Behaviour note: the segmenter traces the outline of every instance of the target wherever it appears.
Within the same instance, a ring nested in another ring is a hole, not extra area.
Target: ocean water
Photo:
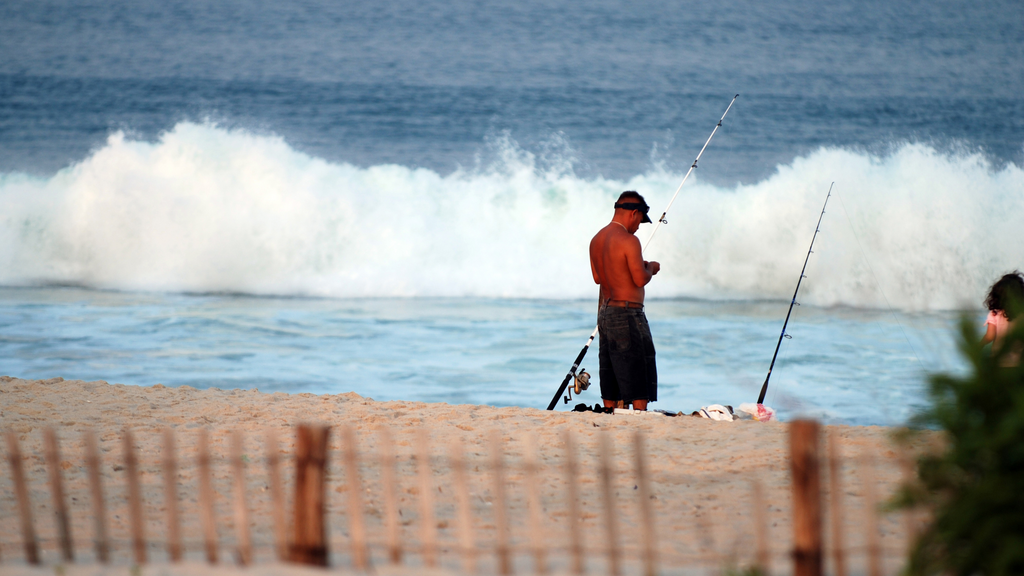
[[[657,212],[665,206],[734,93],[741,94],[646,254],[664,266],[647,291],[665,410],[756,399],[827,189],[835,186],[767,400],[787,418],[802,413],[857,424],[898,424],[923,403],[926,374],[962,370],[951,334],[960,310],[977,316],[988,285],[1006,271],[1024,267],[1024,31],[1024,4],[994,1],[966,10],[957,2],[784,2],[774,3],[516,2],[271,3],[267,2],[4,2],[0,14],[0,373],[35,378],[59,376],[127,383],[233,387],[316,392],[355,391],[370,397],[544,407],[593,326],[596,294],[585,253],[589,239],[609,218],[611,201],[624,189],[639,189]],[[597,370],[594,352],[583,365]]]
[[[437,402],[546,407],[594,322],[595,303],[572,300],[489,298],[300,298],[112,292],[71,288],[0,289],[0,335],[6,368],[12,373],[35,377],[60,374],[125,383],[257,389],[264,391],[331,393],[353,390],[377,400],[412,399]],[[858,309],[803,306],[786,331],[792,335],[780,353],[765,401],[784,417],[811,416],[834,422],[861,424],[898,424],[923,405],[923,371],[960,371],[950,331],[958,315],[951,313],[908,314]],[[710,403],[738,404],[757,400],[787,305],[779,302],[714,302],[692,299],[652,300],[647,307],[658,353],[659,401],[651,406],[690,411]],[[595,376],[593,388],[559,409],[599,402],[596,345],[581,366]]]

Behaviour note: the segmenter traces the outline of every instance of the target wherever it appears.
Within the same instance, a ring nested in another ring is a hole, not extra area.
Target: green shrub
[[[924,507],[934,512],[933,521],[923,532],[912,550],[907,569],[908,574],[1005,575],[1024,574],[1024,366],[1004,367],[1012,362],[1013,351],[1024,345],[1024,321],[1008,336],[1000,350],[994,353],[978,344],[980,337],[969,318],[961,319],[960,349],[972,368],[967,376],[937,375],[930,378],[930,407],[911,421],[915,428],[936,428],[944,432],[945,450],[918,458],[917,484],[903,488],[893,503],[895,507]]]

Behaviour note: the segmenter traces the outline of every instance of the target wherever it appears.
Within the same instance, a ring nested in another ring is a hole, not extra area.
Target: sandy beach
[[[93,521],[81,434],[91,428],[99,439],[115,570],[127,569],[131,562],[121,431],[131,429],[140,461],[149,558],[167,574],[162,465],[162,430],[173,429],[177,442],[179,498],[187,560],[194,563],[204,560],[196,496],[195,438],[201,428],[209,431],[216,460],[213,468],[221,562],[231,566],[234,545],[232,474],[226,461],[230,434],[236,430],[244,433],[247,503],[258,571],[272,571],[274,533],[264,456],[266,428],[277,430],[282,457],[294,453],[294,425],[306,422],[332,426],[327,489],[331,562],[336,569],[350,567],[348,500],[340,430],[347,426],[355,431],[360,459],[362,499],[374,567],[386,565],[381,476],[381,430],[387,427],[394,439],[406,565],[419,566],[420,502],[414,455],[418,437],[426,435],[431,445],[435,517],[443,569],[460,569],[455,492],[447,455],[456,441],[464,443],[469,464],[475,540],[481,572],[494,572],[495,527],[489,439],[495,429],[500,434],[507,468],[507,514],[517,573],[532,571],[531,541],[521,465],[525,444],[532,436],[537,446],[543,522],[541,539],[550,548],[547,560],[554,571],[568,570],[568,545],[563,430],[571,431],[579,453],[579,495],[582,537],[589,571],[603,572],[608,513],[600,494],[598,435],[607,433],[613,445],[615,518],[627,571],[638,570],[640,522],[633,451],[634,432],[641,431],[646,443],[660,567],[666,572],[750,565],[755,551],[754,480],[762,484],[773,568],[784,569],[792,540],[787,424],[749,421],[719,422],[689,417],[552,412],[537,409],[376,401],[353,393],[330,395],[263,393],[256,391],[132,386],[59,379],[31,381],[0,377],[0,429],[16,433],[21,445],[45,565],[60,564],[56,527],[43,454],[42,429],[55,426],[61,441],[61,462],[78,562],[93,563]],[[844,460],[841,473],[844,541],[854,569],[862,567],[869,515],[864,507],[865,481],[870,479],[880,500],[889,496],[900,481],[899,455],[887,428],[830,426],[826,432],[838,440]],[[0,484],[0,544],[0,574],[15,573],[24,562],[11,477],[5,464]],[[899,515],[881,515],[879,533],[888,574],[896,570],[906,544],[904,521]],[[287,459],[284,468],[289,503],[292,471]]]

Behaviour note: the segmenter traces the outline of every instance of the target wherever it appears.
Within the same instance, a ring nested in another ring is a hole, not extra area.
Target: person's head
[[[641,223],[650,223],[651,221],[648,215],[649,207],[643,197],[635,191],[626,191],[621,193],[615,204],[615,219],[623,222],[630,233],[635,233]]]
[[[1024,305],[1024,277],[1019,270],[1005,275],[991,286],[985,303],[989,310],[1002,311],[1006,314],[1007,319],[1013,321]]]

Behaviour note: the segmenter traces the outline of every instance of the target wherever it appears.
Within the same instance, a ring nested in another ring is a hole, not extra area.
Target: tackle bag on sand
[[[690,415],[719,421],[732,421],[737,418],[734,414],[731,406],[715,404],[712,404],[694,412]]]

